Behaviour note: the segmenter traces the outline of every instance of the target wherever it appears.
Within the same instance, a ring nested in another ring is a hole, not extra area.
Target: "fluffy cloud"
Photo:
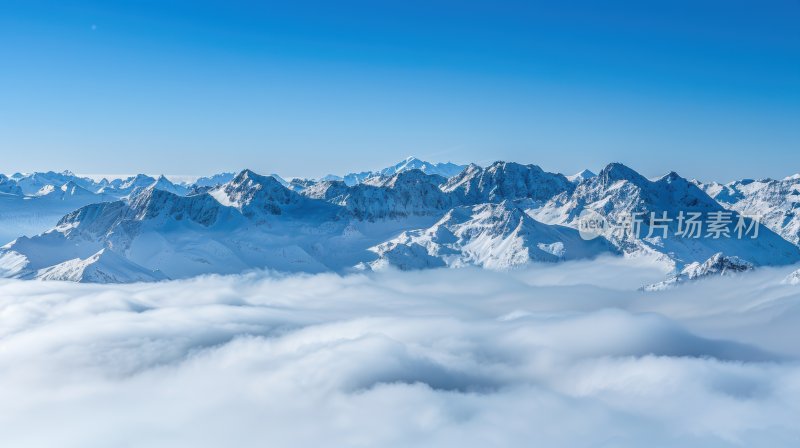
[[[797,446],[800,417],[800,288],[779,283],[789,270],[764,270],[737,278],[712,279],[669,291],[645,294],[634,289],[663,276],[656,266],[640,261],[609,260],[546,266],[506,273],[468,269],[350,275],[281,276],[262,273],[161,283],[113,286],[3,281],[0,290],[0,445],[21,447],[388,446]]]

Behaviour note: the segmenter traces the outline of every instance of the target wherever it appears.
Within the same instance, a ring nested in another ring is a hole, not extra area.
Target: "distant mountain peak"
[[[250,169],[244,169],[232,178],[231,181],[236,184],[240,184],[244,182],[251,181],[257,184],[271,185],[274,181],[284,187],[288,187],[289,183],[280,176],[276,174],[262,175],[257,173]]]
[[[257,174],[251,170],[249,169],[244,169],[238,173],[234,178],[233,181],[237,183],[240,183],[246,180],[256,177],[257,178],[262,177],[264,177]]]
[[[288,188],[281,182],[273,176],[265,176],[257,174],[251,170],[245,169],[238,174],[229,182],[214,189],[210,193],[220,204],[236,208],[246,216],[251,217],[262,215],[281,215],[285,208],[303,202],[306,198]]]
[[[368,179],[383,176],[390,176],[399,172],[417,169],[429,175],[439,175],[448,178],[452,177],[460,173],[466,167],[463,165],[459,165],[449,162],[445,162],[433,163],[425,161],[413,156],[410,156],[395,164],[377,171],[369,171],[353,172],[342,176],[338,176],[331,174],[325,176],[319,180],[342,180],[349,186],[359,184]]]
[[[71,180],[61,186],[60,190],[64,193],[71,196],[76,196],[80,195],[87,196],[95,196],[95,194],[88,190],[84,188],[75,182]]]
[[[513,162],[497,161],[485,168],[474,165],[470,165],[459,174],[451,178],[442,186],[442,190],[459,196],[463,202],[471,203],[490,202],[498,202],[506,199],[517,200],[528,199],[536,201],[545,201],[560,193],[571,192],[576,186],[561,174],[545,172],[537,165],[524,165]]]
[[[605,186],[609,186],[614,183],[620,181],[629,181],[637,185],[648,182],[646,178],[631,168],[621,163],[615,162],[607,165],[597,176]]]
[[[244,169],[232,179],[231,183],[237,185],[248,183],[255,185],[257,184],[272,187],[278,187],[285,188],[284,183],[282,182],[273,175],[260,175],[249,169]]]
[[[579,182],[593,178],[597,176],[595,173],[588,169],[585,169],[573,175],[567,177],[570,181],[575,182]]]
[[[133,176],[123,179],[119,182],[118,189],[121,191],[129,191],[135,188],[140,187],[147,187],[156,182],[156,179],[150,176],[145,174],[140,173]]]
[[[443,176],[427,174],[419,169],[411,169],[413,170],[400,171],[391,175],[371,178],[364,181],[364,185],[370,185],[391,188],[404,184],[425,183],[437,185],[444,183],[447,179]]]

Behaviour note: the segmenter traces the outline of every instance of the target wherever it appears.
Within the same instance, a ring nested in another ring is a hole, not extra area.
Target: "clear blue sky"
[[[486,163],[500,159],[539,164],[546,169],[569,173],[619,160],[650,176],[673,170],[688,176],[722,180],[744,177],[783,176],[800,171],[800,0],[726,1],[466,1],[304,1],[279,2],[1,0],[0,17],[0,172],[52,169],[91,173],[164,172],[174,174],[201,174],[249,167],[257,171],[306,176],[382,167],[410,155],[438,161]]]

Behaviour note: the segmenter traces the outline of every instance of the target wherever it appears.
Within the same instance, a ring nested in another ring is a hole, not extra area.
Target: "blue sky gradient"
[[[196,1],[3,1],[0,11],[0,172],[54,169],[90,173],[149,173],[200,174],[245,168],[291,176],[311,176],[382,167],[410,155],[434,161],[489,163],[498,159],[540,164],[544,169],[569,173],[619,160],[652,177],[673,169],[689,177],[726,181],[743,177],[781,177],[800,171],[800,0],[733,1],[358,1],[226,2]]]

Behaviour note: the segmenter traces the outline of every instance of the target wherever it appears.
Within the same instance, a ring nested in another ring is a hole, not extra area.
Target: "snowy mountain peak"
[[[734,256],[726,256],[720,252],[713,255],[707,260],[703,262],[694,262],[686,266],[678,273],[664,281],[643,287],[642,290],[649,291],[657,291],[671,288],[687,282],[710,277],[719,276],[729,276],[744,272],[751,271],[755,268],[753,264]]]
[[[721,252],[715,254],[703,263],[693,263],[686,267],[683,271],[689,279],[693,279],[715,274],[724,275],[728,274],[748,271],[754,269],[754,265],[735,256],[725,256]]]
[[[371,248],[380,258],[371,264],[372,269],[393,266],[403,269],[416,269],[440,266],[456,267],[470,265],[476,265],[493,269],[503,269],[526,264],[532,261],[547,262],[592,257],[611,250],[604,240],[585,241],[579,237],[576,230],[564,227],[547,225],[533,220],[522,210],[506,201],[496,204],[485,204],[453,208],[430,228],[404,232],[398,237]]]
[[[260,175],[249,169],[244,169],[230,181],[230,185],[237,188],[246,187],[264,189],[274,189],[285,188],[284,183],[279,180],[273,175]]]
[[[222,173],[219,173],[211,176],[198,178],[194,183],[194,186],[199,187],[215,187],[226,183],[230,181],[235,177],[236,173],[226,172]]]
[[[49,171],[47,172],[36,172],[28,174],[16,174],[11,178],[24,195],[33,196],[39,195],[39,191],[48,185],[52,186],[56,189],[68,182],[72,181],[84,188],[90,189],[95,184],[89,179],[81,178],[68,171],[59,172]]]
[[[410,156],[402,161],[381,171],[392,171],[397,172],[405,170],[414,169],[420,169],[423,167],[433,166],[432,164],[423,161],[413,156]]]
[[[148,186],[156,181],[156,179],[148,175],[144,174],[138,174],[128,178],[121,181],[120,186],[121,189],[128,189],[136,187],[144,187]]]
[[[407,186],[421,183],[437,185],[443,184],[447,180],[445,177],[437,175],[429,175],[418,169],[411,169],[413,170],[401,171],[389,176],[383,176],[371,178],[364,181],[364,185],[369,185],[390,188],[396,188],[403,185]]]
[[[598,176],[593,172],[587,169],[585,169],[573,175],[567,177],[570,181],[578,183]]]
[[[412,156],[410,156],[394,165],[375,171],[367,171],[355,172],[340,176],[329,174],[320,179],[322,181],[331,181],[340,180],[349,186],[354,186],[372,178],[384,176],[390,176],[400,172],[412,170],[419,170],[429,175],[438,175],[447,178],[454,176],[463,170],[466,166],[454,164],[450,162],[438,163],[433,163],[424,161]]]
[[[498,202],[503,200],[530,199],[536,201],[545,201],[560,193],[573,191],[576,186],[561,174],[546,172],[536,165],[524,165],[512,162],[497,161],[484,169],[474,165],[469,166],[459,174],[451,178],[442,187],[442,191],[453,194],[460,199],[462,203]]]
[[[262,176],[246,168],[238,174],[229,182],[211,191],[211,195],[223,205],[237,208],[246,216],[251,217],[257,215],[280,215],[287,206],[299,204],[305,199],[297,193],[287,188],[273,176]]]
[[[254,178],[258,179],[266,176],[261,176],[255,173],[249,169],[244,169],[237,174],[232,181],[237,184],[241,184],[241,183]]]
[[[761,227],[758,238],[736,238],[734,228],[740,217],[735,213],[729,213],[730,221],[726,228],[730,238],[710,238],[707,232],[685,237],[679,233],[680,213],[700,213],[701,219],[707,221],[713,213],[724,213],[725,208],[692,183],[673,172],[653,182],[621,164],[609,164],[596,178],[577,184],[573,193],[558,195],[543,205],[531,207],[527,212],[540,221],[577,227],[583,211],[590,210],[602,216],[608,224],[608,228],[624,228],[626,221],[636,216],[641,217],[641,224],[635,232],[625,231],[610,231],[602,233],[616,246],[628,254],[652,254],[674,267],[680,268],[692,262],[704,261],[718,252],[740,257],[756,265],[779,265],[800,262],[800,250],[769,230]],[[665,225],[666,232],[657,233],[655,227],[650,228],[650,217],[665,215],[669,218]]]
[[[634,170],[621,163],[615,163],[617,162],[608,164],[598,175],[598,177],[603,185],[607,188],[619,181],[628,181],[636,185],[639,185],[648,182],[646,178]]]
[[[170,220],[192,222],[207,227],[215,223],[220,212],[220,204],[209,195],[204,193],[191,196],[183,196],[157,188],[153,185],[143,190],[130,200],[129,206],[130,212],[120,214],[119,219],[140,221],[151,220],[165,221]]]
[[[457,203],[453,196],[443,192],[438,186],[446,180],[441,176],[424,174],[421,170],[401,171],[390,176],[372,178],[358,185],[350,186],[341,181],[323,181],[304,189],[302,193],[305,197],[323,200],[341,207],[350,215],[358,219],[368,220],[385,219],[396,219],[412,216],[428,216],[442,213]]]
[[[413,170],[419,170],[430,175],[439,175],[446,178],[456,175],[464,169],[464,166],[454,164],[449,162],[441,163],[432,163],[424,161],[410,155],[403,161],[390,167],[384,169],[379,172],[382,175],[389,175],[404,171]]]
[[[759,180],[745,179],[722,185],[716,183],[700,184],[701,188],[723,206],[740,213],[760,217],[762,224],[792,243],[800,244],[800,177],[790,176],[782,180]]]
[[[187,194],[188,190],[185,186],[176,184],[171,181],[163,175],[161,175],[147,188],[153,188],[162,190],[170,192],[182,196]]]

